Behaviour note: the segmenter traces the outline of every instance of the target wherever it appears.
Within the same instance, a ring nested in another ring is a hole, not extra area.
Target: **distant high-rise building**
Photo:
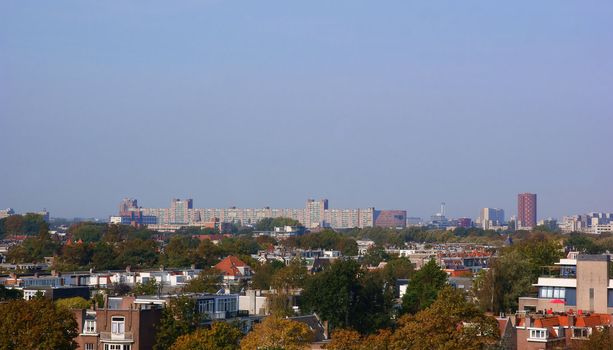
[[[298,221],[307,228],[327,227],[338,228],[371,227],[375,226],[375,208],[329,209],[327,199],[314,200],[308,199],[304,208],[239,208],[235,207],[225,208],[194,208],[192,199],[183,200],[173,199],[169,208],[130,208],[135,205],[135,201],[125,201],[128,205],[120,205],[120,210],[127,207],[128,215],[123,215],[120,211],[121,223],[127,223],[135,225],[154,225],[151,229],[164,230],[175,230],[184,226],[202,226],[206,223],[217,220],[221,223],[233,223],[243,225],[253,225],[264,218],[287,217]],[[382,212],[384,217],[390,215],[393,220],[389,227],[405,227],[407,219],[405,211],[379,211],[380,225]],[[120,219],[113,218],[116,222]]]
[[[188,209],[193,209],[193,200],[191,199],[179,200],[181,199],[174,199],[171,201],[170,214],[170,224],[187,224],[191,221],[190,218],[190,210]]]
[[[456,226],[458,227],[467,228],[471,228],[473,225],[472,220],[473,219],[464,217],[462,218],[458,218],[456,221]]]
[[[407,212],[404,210],[374,210],[374,226],[378,227],[395,228],[402,228],[406,227],[406,222]]]
[[[119,215],[130,215],[129,212],[134,209],[138,208],[137,200],[135,199],[130,198],[126,198],[124,199],[123,199],[119,206]]]
[[[518,195],[518,211],[516,229],[530,229],[534,228],[537,224],[537,195],[532,193],[522,193]]]
[[[325,220],[325,211],[328,210],[328,200],[324,199],[318,200],[308,199],[306,203],[306,227],[309,228],[322,227],[327,226]]]
[[[486,229],[486,230],[496,226],[501,226],[505,223],[504,213],[504,209],[492,208],[483,208],[479,217],[479,221],[481,228]]]

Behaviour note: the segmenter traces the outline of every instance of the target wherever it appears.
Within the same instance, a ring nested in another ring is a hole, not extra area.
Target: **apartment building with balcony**
[[[150,307],[146,308],[134,303],[132,298],[109,298],[104,308],[72,310],[77,322],[79,334],[76,339],[79,349],[90,350],[151,350],[155,343],[155,334],[154,330],[161,320],[162,307]]]
[[[606,255],[582,255],[572,251],[566,258],[561,260],[552,267],[545,267],[542,275],[534,285],[538,290],[538,295],[534,297],[519,297],[519,310],[563,312],[580,312],[613,313],[613,280],[609,275],[610,256]]]

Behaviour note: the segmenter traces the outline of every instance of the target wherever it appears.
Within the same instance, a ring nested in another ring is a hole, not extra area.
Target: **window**
[[[94,344],[92,343],[86,343],[85,346],[85,350],[94,350]]]
[[[214,300],[212,299],[207,299],[205,300],[199,300],[198,303],[198,311],[203,314],[210,313],[214,312]]]
[[[530,338],[533,339],[546,339],[547,335],[547,331],[544,329],[530,329]]]
[[[563,287],[541,287],[540,290],[539,297],[542,298],[547,298],[564,299],[565,297],[565,288]]]
[[[129,344],[105,344],[104,346],[104,350],[131,350],[131,345]]]
[[[125,318],[123,317],[112,317],[111,328],[112,333],[115,334],[124,334],[125,330]],[[122,350],[120,349],[109,349],[112,350]]]
[[[586,327],[587,328],[574,328],[573,331],[573,338],[588,338],[591,334],[591,329]]]
[[[85,320],[83,330],[84,333],[96,333],[96,324],[95,320]]]

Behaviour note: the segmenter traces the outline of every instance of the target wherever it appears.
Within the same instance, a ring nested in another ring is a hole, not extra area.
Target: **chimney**
[[[131,272],[131,266],[129,265],[127,266],[126,267],[126,272],[129,272],[127,273]]]
[[[159,271],[164,271],[165,267],[164,269],[164,265],[160,265]]]
[[[194,270],[196,269],[196,265],[195,264],[191,264],[191,269]]]

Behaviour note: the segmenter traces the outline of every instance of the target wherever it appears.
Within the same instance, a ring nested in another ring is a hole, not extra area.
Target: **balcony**
[[[127,342],[125,341],[133,342],[134,338],[133,337],[133,332],[127,332],[116,334],[117,333],[107,332],[100,332],[100,340],[106,342]]]
[[[576,279],[576,267],[560,266],[542,266],[541,269],[540,277],[551,278],[563,278]]]

